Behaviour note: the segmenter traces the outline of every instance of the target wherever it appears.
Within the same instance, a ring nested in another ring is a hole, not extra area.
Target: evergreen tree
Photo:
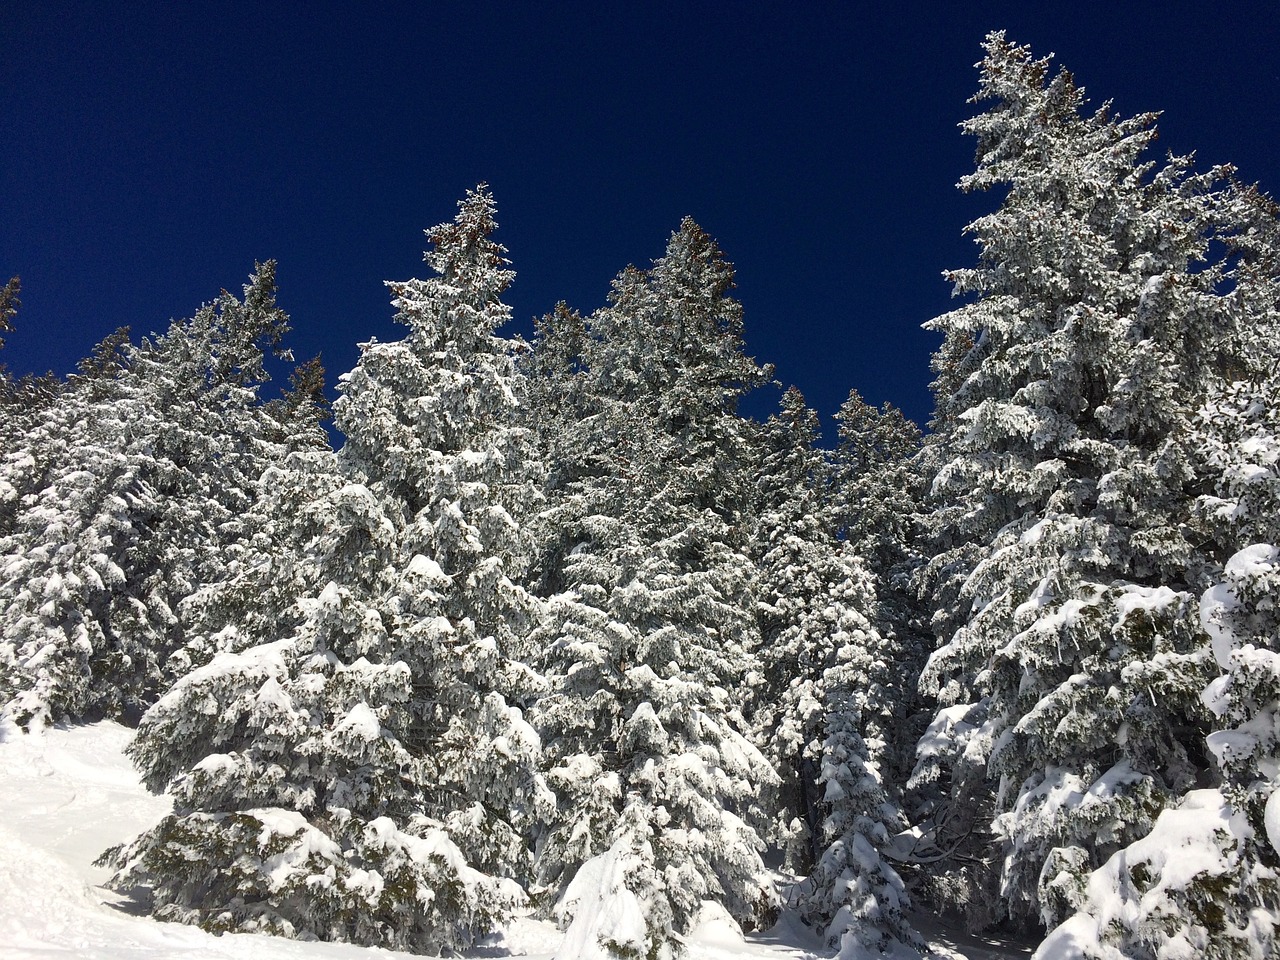
[[[334,416],[347,441],[336,457],[333,476],[298,493],[317,492],[291,542],[305,546],[300,584],[320,591],[298,602],[295,624],[251,623],[254,643],[222,651],[179,682],[145,717],[131,751],[152,788],[170,787],[175,813],[110,858],[120,868],[115,884],[149,883],[157,915],[217,929],[261,930],[431,952],[462,947],[500,922],[523,897],[528,837],[553,801],[537,774],[537,740],[515,705],[534,685],[517,660],[533,601],[517,586],[523,560],[519,516],[531,495],[524,431],[512,424],[518,391],[509,343],[494,334],[510,313],[500,298],[512,279],[500,246],[493,241],[493,200],[483,186],[465,197],[455,220],[432,229],[427,261],[439,276],[392,284],[399,320],[410,328],[403,342],[364,344],[358,367],[342,378]]]
[[[226,293],[188,320],[174,322],[165,334],[133,347],[122,330],[107,338],[32,422],[4,463],[10,489],[21,491],[1,546],[8,559],[0,575],[2,650],[0,654],[0,697],[8,714],[24,725],[110,715],[136,718],[171,677],[167,656],[184,643],[184,626],[177,612],[182,599],[225,576],[224,549],[245,535],[242,519],[253,500],[256,482],[266,463],[259,445],[263,414],[257,393],[265,379],[264,350],[276,348],[287,329],[287,318],[274,302],[274,263],[261,265],[245,289],[243,302]]]
[[[831,494],[837,536],[863,561],[874,575],[876,599],[872,621],[884,645],[881,666],[870,690],[866,731],[871,758],[880,770],[886,789],[898,798],[915,762],[911,745],[923,730],[924,705],[915,688],[929,650],[927,615],[913,585],[913,574],[922,561],[917,552],[917,529],[924,494],[918,460],[921,444],[920,429],[891,404],[871,408],[854,389],[835,416],[839,425]]]
[[[1274,363],[1276,336],[1280,329],[1280,225],[1273,202],[1253,189],[1237,189],[1229,210],[1240,226],[1231,243],[1235,256],[1228,301],[1237,319],[1238,363],[1212,391],[1196,420],[1197,437],[1208,471],[1217,478],[1214,493],[1200,497],[1198,507],[1227,559],[1215,583],[1200,598],[1200,617],[1219,674],[1201,694],[1217,728],[1206,738],[1222,785],[1188,792],[1176,806],[1161,813],[1150,835],[1126,846],[1089,877],[1077,900],[1076,912],[1050,934],[1040,952],[1043,957],[1186,955],[1252,960],[1274,955],[1280,911],[1280,794],[1274,789],[1280,740],[1280,622],[1274,600],[1280,593],[1280,418],[1274,401],[1280,386]]]
[[[21,306],[19,295],[21,287],[20,278],[14,275],[0,291],[0,334],[7,334],[13,331],[12,321]],[[0,339],[0,346],[3,346],[3,339]]]
[[[846,955],[887,950],[896,943],[924,949],[902,912],[909,902],[901,880],[880,854],[903,825],[899,809],[888,800],[881,766],[869,756],[868,735],[880,744],[888,742],[883,695],[899,665],[896,653],[873,625],[878,612],[873,577],[850,543],[835,540],[836,514],[825,501],[829,469],[816,445],[818,420],[794,387],[783,396],[780,412],[764,426],[757,533],[761,627],[761,684],[753,719],[767,756],[782,777],[780,824],[791,866],[809,875],[791,896],[804,918],[822,929],[830,945],[843,945]]]
[[[820,622],[830,584],[819,573],[833,571],[838,581],[849,579],[861,589],[856,614],[864,617],[871,606],[866,574],[848,553],[839,550],[830,532],[831,518],[822,499],[830,471],[816,444],[819,433],[818,418],[794,387],[782,396],[779,412],[768,420],[761,433],[760,477],[751,552],[758,568],[758,616],[760,628],[760,682],[747,703],[755,737],[780,777],[776,830],[790,870],[807,873],[822,851],[821,761],[825,702],[823,674],[831,663],[835,648],[826,630],[835,625]],[[805,627],[817,627],[813,635]]]
[[[1154,115],[1118,120],[1105,107],[1088,115],[1082,92],[1064,70],[1050,80],[1046,63],[995,33],[987,38],[978,99],[996,103],[964,126],[978,141],[978,169],[960,183],[967,190],[1008,187],[1001,209],[971,224],[982,251],[978,267],[951,273],[958,291],[978,298],[928,325],[946,335],[943,356],[958,357],[957,343],[973,343],[968,355],[945,363],[957,392],[948,399],[934,492],[946,504],[936,536],[953,547],[934,562],[938,598],[958,597],[959,626],[931,656],[923,681],[944,707],[922,744],[922,763],[946,769],[955,799],[981,796],[980,776],[995,788],[992,828],[1003,843],[1000,883],[1005,907],[1014,918],[1056,924],[1069,910],[1087,872],[1149,829],[1160,812],[1203,775],[1206,713],[1198,697],[1210,670],[1195,603],[1208,569],[1190,511],[1198,476],[1189,419],[1216,372],[1231,363],[1230,314],[1218,292],[1225,261],[1212,255],[1224,168],[1195,176],[1181,157],[1159,166],[1142,158],[1155,136]]]
[[[51,374],[40,376],[26,375],[15,380],[4,365],[0,362],[0,538],[11,532],[22,498],[31,491],[29,480],[41,472],[26,437],[60,392],[63,384]],[[14,320],[21,306],[19,277],[13,276],[0,291],[0,350],[4,345],[4,335],[14,332]]]
[[[334,494],[341,483],[334,455],[322,426],[329,406],[323,394],[323,369],[317,358],[302,364],[291,374],[289,391],[264,406],[265,419],[258,445],[267,466],[254,485],[251,505],[236,523],[241,534],[225,544],[222,554],[223,577],[200,587],[180,602],[179,615],[184,625],[184,645],[171,657],[170,670],[177,678],[206,663],[220,650],[241,651],[266,635],[287,635],[301,623],[300,601],[319,592],[325,584],[316,582],[317,566],[308,562],[321,528],[314,513],[315,504]]]
[[[753,615],[752,570],[746,555],[750,436],[735,408],[739,397],[769,376],[742,352],[740,307],[729,295],[733,271],[710,236],[686,219],[650,271],[628,268],[614,283],[609,306],[592,316],[581,349],[585,382],[571,387],[566,403],[583,412],[569,464],[549,470],[560,482],[547,509],[560,533],[541,580],[556,587],[538,635],[550,689],[538,703],[537,720],[561,806],[538,855],[538,878],[549,899],[560,899],[571,942],[600,940],[607,951],[662,956],[694,922],[704,900],[718,901],[744,926],[760,926],[773,910],[774,895],[760,859],[762,840],[749,820],[751,802],[774,773],[747,737],[738,694],[751,673],[758,637]],[[601,912],[578,901],[573,877],[600,875],[607,862],[616,897],[642,912],[644,927],[625,936],[596,928]],[[572,335],[571,314],[560,312],[561,334]]]
[[[1280,407],[1276,402],[1280,380],[1275,363],[1276,342],[1280,332],[1280,211],[1270,199],[1253,190],[1243,192],[1241,212],[1254,229],[1244,230],[1237,246],[1241,256],[1232,297],[1242,318],[1242,365],[1210,397],[1197,418],[1198,435],[1208,468],[1216,475],[1215,492],[1200,498],[1199,506],[1227,557],[1220,579],[1201,598],[1201,614],[1219,673],[1204,695],[1216,718],[1209,742],[1233,803],[1247,813],[1260,838],[1264,833],[1264,810],[1274,794],[1275,758],[1280,750],[1280,729],[1275,728],[1275,712],[1280,706],[1280,612],[1275,601],[1280,594]],[[1268,856],[1271,868],[1280,865]]]

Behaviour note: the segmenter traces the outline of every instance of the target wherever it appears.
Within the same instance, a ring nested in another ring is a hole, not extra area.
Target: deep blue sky
[[[955,128],[970,112],[982,36],[996,27],[1072,69],[1095,102],[1112,98],[1121,114],[1160,108],[1163,147],[1237,165],[1245,178],[1280,191],[1280,9],[1275,4],[1125,3],[537,3],[42,3],[6,4],[0,24],[0,277],[23,276],[23,310],[1,358],[14,371],[69,371],[99,338],[125,323],[139,336],[189,314],[224,287],[238,291],[256,258],[279,260],[280,302],[294,318],[293,346],[299,358],[323,351],[331,382],[355,362],[358,341],[399,338],[382,280],[422,275],[422,229],[452,216],[458,196],[482,179],[491,183],[517,280],[509,295],[520,331],[562,299],[586,311],[602,304],[611,278],[629,262],[647,266],[686,213],[701,222],[736,264],[750,350],[829,417],[852,386],[873,402],[891,401],[922,422],[929,416],[928,358],[937,341],[918,326],[951,306],[942,269],[972,264],[975,250],[961,228],[992,205],[992,197],[961,197],[953,183],[972,166],[973,144]]]

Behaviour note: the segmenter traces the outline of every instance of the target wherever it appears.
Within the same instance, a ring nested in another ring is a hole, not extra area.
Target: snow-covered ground
[[[367,960],[411,955],[345,945],[301,942],[258,935],[210,935],[194,927],[159,922],[131,913],[129,903],[101,886],[109,872],[91,864],[106,847],[127,840],[165,814],[169,801],[146,792],[123,751],[131,732],[117,724],[105,723],[48,731],[34,737],[0,726],[0,958],[100,960],[300,960]],[[742,940],[724,923],[709,922],[691,937],[690,960],[730,960],[747,957],[763,960],[815,960],[829,955],[804,927],[786,920],[770,932]],[[562,935],[548,924],[522,919],[486,943],[477,956],[548,960],[560,945]],[[921,927],[940,957],[949,960],[989,960],[1025,956],[1025,952],[971,938],[922,917]]]

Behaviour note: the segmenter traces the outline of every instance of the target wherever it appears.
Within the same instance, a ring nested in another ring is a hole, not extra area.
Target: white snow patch
[[[353,706],[347,714],[336,726],[334,730],[334,735],[350,735],[357,739],[367,742],[373,742],[381,737],[381,723],[372,708],[364,702],[359,702]]]
[[[447,583],[451,580],[435,560],[422,554],[415,554],[407,566],[406,573],[413,576],[418,576],[431,581]]]
[[[1142,611],[1152,615],[1160,611],[1182,603],[1186,600],[1186,595],[1172,590],[1165,585],[1153,588],[1134,585],[1127,585],[1116,601],[1118,620],[1122,622],[1133,612]]]
[[[1261,543],[1248,546],[1235,553],[1226,563],[1225,572],[1228,577],[1235,579],[1241,579],[1263,575],[1272,572],[1280,562],[1280,548],[1268,543]]]
[[[589,860],[581,866],[556,907],[556,913],[563,919],[571,919],[563,942],[555,955],[555,960],[609,960],[610,954],[606,944],[618,951],[633,952],[642,956],[647,953],[647,934],[643,909],[639,899],[626,885],[626,876],[633,866],[635,857],[625,840],[619,840],[607,851]]]
[[[1269,798],[1265,808],[1264,817],[1264,825],[1268,840],[1275,851],[1280,854],[1280,790],[1275,790]]]

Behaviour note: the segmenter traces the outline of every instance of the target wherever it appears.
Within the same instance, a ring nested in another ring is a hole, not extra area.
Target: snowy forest
[[[172,814],[103,857],[121,891],[143,891],[157,919],[429,953],[464,951],[521,911],[554,920],[567,933],[560,957],[667,960],[710,902],[748,931],[793,910],[846,960],[928,953],[911,919],[922,910],[1035,939],[1038,958],[1267,958],[1276,950],[1280,898],[1280,207],[1232,169],[1158,151],[1155,113],[1127,117],[1087,100],[1069,73],[996,32],[987,37],[967,133],[977,158],[959,189],[987,194],[989,212],[968,225],[976,261],[949,271],[957,306],[925,325],[939,335],[929,429],[849,392],[831,448],[803,395],[789,388],[763,423],[739,412],[743,397],[775,386],[772,367],[747,355],[732,265],[706,230],[686,218],[648,269],[623,268],[604,306],[586,314],[563,303],[538,321],[531,341],[505,335],[512,270],[485,184],[465,194],[454,218],[427,231],[426,278],[387,283],[403,340],[365,343],[329,409],[320,361],[302,362],[282,390],[267,372],[292,359],[272,261],[256,265],[240,296],[225,292],[157,335],[111,334],[68,377],[2,375],[0,390],[0,738],[112,718],[137,728],[127,750],[149,788],[173,796]],[[23,332],[17,277],[0,293],[0,333]]]

